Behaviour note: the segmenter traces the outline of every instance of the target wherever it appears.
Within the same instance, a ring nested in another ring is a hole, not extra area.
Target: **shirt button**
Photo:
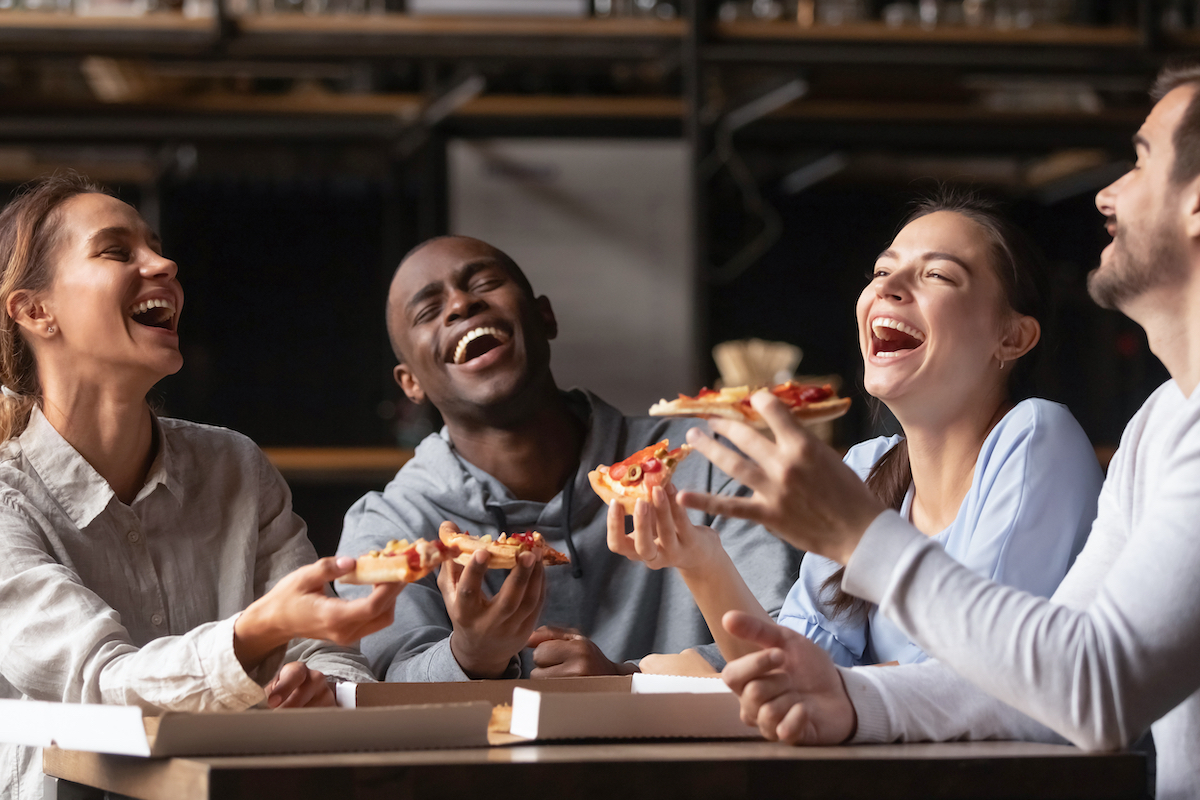
[[[151,620],[154,626],[162,626],[164,622],[164,617],[160,614],[156,613],[152,615]]]
[[[140,542],[141,538],[140,534],[136,531],[130,531],[127,538],[130,543],[136,544]]]

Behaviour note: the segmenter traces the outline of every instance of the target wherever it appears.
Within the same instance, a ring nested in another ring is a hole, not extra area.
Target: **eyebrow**
[[[922,254],[921,259],[926,262],[933,261],[949,261],[958,265],[969,273],[972,271],[970,266],[960,258],[952,254],[939,251],[932,251]],[[887,249],[877,256],[876,261],[883,258],[899,259],[897,255],[892,249]]]
[[[133,229],[123,226],[110,226],[95,231],[87,240],[89,244],[96,240],[108,235],[131,236],[136,233]],[[161,246],[161,237],[154,231],[147,228],[146,233],[147,239],[152,242]]]

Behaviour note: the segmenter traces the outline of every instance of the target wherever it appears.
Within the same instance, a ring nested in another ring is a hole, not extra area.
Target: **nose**
[[[903,301],[908,295],[909,290],[908,281],[904,270],[895,270],[885,275],[877,277],[874,282],[874,287],[877,297],[898,301]]]
[[[479,313],[487,307],[487,303],[469,291],[455,289],[451,291],[445,307],[445,323],[451,323],[461,319],[469,318]]]
[[[144,262],[141,271],[143,277],[150,278],[165,278],[168,280],[174,279],[177,275],[178,269],[176,262],[164,256],[152,253],[151,257]]]
[[[1124,181],[1128,178],[1132,171],[1126,173],[1109,185],[1104,188],[1096,195],[1096,205],[1101,214],[1107,218],[1115,215],[1115,203],[1121,187]]]

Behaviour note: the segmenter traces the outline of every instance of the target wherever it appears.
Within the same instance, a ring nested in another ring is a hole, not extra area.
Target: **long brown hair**
[[[981,226],[989,241],[993,267],[1001,285],[1005,302],[1014,313],[1035,318],[1043,328],[1043,335],[1035,347],[1017,361],[1007,380],[1009,400],[1021,399],[1032,394],[1034,375],[1044,349],[1045,332],[1050,326],[1050,283],[1047,265],[1036,247],[1022,231],[998,214],[995,204],[969,191],[942,188],[934,195],[916,202],[912,211],[899,227],[897,233],[915,220],[942,210],[959,214]],[[912,482],[912,471],[906,439],[901,439],[872,466],[865,483],[886,506],[898,511]],[[826,616],[831,619],[841,616],[851,620],[865,618],[872,604],[844,592],[840,585],[846,568],[841,567],[821,584],[820,593]]]
[[[0,441],[6,441],[24,431],[34,406],[42,403],[42,392],[33,351],[21,333],[17,322],[8,314],[7,299],[16,291],[38,292],[48,288],[52,281],[54,272],[52,260],[60,238],[60,209],[66,201],[79,194],[108,192],[84,177],[73,172],[40,179],[30,184],[0,212],[0,382],[6,390],[0,398]]]

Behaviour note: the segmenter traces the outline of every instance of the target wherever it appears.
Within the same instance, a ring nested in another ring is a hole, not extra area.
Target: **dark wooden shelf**
[[[102,53],[140,55],[194,55],[213,49],[219,38],[216,23],[211,19],[189,19],[177,14],[154,14],[136,17],[97,17],[13,11],[0,12],[0,52],[77,53]]]
[[[743,21],[717,24],[713,29],[714,41],[801,42],[838,42],[874,44],[903,43],[921,45],[938,44],[1091,47],[1136,47],[1140,45],[1140,30],[1126,27],[1095,27],[1056,25],[1017,29],[977,28],[961,26],[948,26],[926,29],[916,26],[891,27],[877,21],[866,21],[834,26],[816,25],[806,28],[792,23]]]
[[[1159,60],[1144,43],[1141,30],[1127,27],[1092,27],[1059,25],[1017,29],[943,27],[926,30],[916,26],[890,27],[876,20],[836,26],[821,25],[805,28],[790,23],[742,22],[718,24],[713,28],[710,42],[703,49],[703,58],[714,62],[880,65],[951,66],[981,68],[1111,71],[1115,69],[1151,70]]]
[[[413,451],[394,448],[304,448],[283,447],[279,448],[264,448],[264,453],[286,479],[294,483],[346,483],[371,482],[386,483],[413,455]]]

